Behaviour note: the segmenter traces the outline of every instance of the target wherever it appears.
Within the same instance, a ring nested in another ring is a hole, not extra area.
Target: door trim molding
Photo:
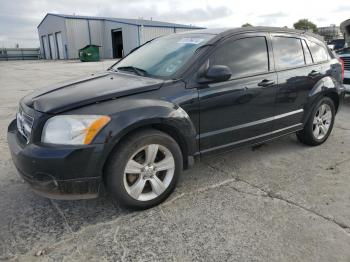
[[[261,138],[267,136],[276,134],[290,129],[296,128],[300,128],[304,125],[301,123],[299,123],[297,124],[283,128],[266,133],[256,136],[241,140],[226,144],[218,146],[203,150],[201,150],[201,154],[220,149],[227,147],[233,146],[239,144],[253,140]]]
[[[256,125],[261,124],[279,119],[296,114],[298,114],[304,112],[304,109],[300,109],[298,110],[297,110],[289,112],[271,117],[262,119],[256,121],[250,122],[243,124],[226,128],[209,132],[204,133],[199,135],[200,138],[206,138],[206,137],[219,134],[236,130],[249,127]]]

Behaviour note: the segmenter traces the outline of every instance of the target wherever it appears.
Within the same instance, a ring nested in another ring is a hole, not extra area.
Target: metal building
[[[332,25],[325,27],[318,27],[318,34],[324,37],[324,39],[327,43],[337,39],[343,39],[344,37],[340,29],[340,27],[333,24],[334,25]]]
[[[78,50],[89,44],[100,45],[100,58],[119,58],[127,54],[136,47],[156,37],[168,34],[202,28],[198,27],[150,20],[136,19],[114,18],[100,17],[80,16],[48,13],[43,19],[38,26],[38,31],[40,43],[40,50],[43,58],[50,59],[74,59],[78,58]]]

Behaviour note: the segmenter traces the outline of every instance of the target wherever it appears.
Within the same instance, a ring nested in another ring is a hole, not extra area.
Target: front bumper
[[[32,188],[35,192],[46,197],[57,199],[84,199],[97,197],[100,189],[102,178],[102,165],[101,156],[103,153],[104,146],[99,144],[86,146],[52,146],[41,144],[26,144],[17,133],[16,120],[9,125],[7,136],[8,143],[13,161],[16,167],[23,178]]]

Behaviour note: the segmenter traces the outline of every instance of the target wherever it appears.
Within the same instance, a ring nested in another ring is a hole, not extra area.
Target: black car
[[[106,71],[80,80],[39,90],[25,97],[20,101],[17,117],[8,127],[8,142],[14,163],[20,173],[36,192],[47,197],[62,199],[76,199],[97,197],[103,183],[114,200],[125,206],[136,208],[147,208],[160,203],[171,193],[175,186],[181,171],[190,167],[199,158],[207,155],[220,153],[238,147],[262,143],[295,132],[300,142],[313,146],[319,145],[326,141],[331,132],[336,114],[342,103],[344,92],[342,84],[342,66],[323,42],[313,35],[290,29],[249,27],[237,29],[219,30],[202,30],[169,35],[155,39],[137,49]]]

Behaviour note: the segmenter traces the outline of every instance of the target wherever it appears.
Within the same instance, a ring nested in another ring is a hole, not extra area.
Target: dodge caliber
[[[16,119],[8,126],[8,142],[13,161],[23,179],[27,181],[35,192],[47,197],[59,199],[76,199],[97,197],[103,185],[114,201],[126,207],[142,209],[151,207],[164,201],[174,189],[181,172],[190,167],[203,156],[225,152],[237,147],[259,144],[294,132],[300,142],[314,147],[326,141],[332,130],[336,114],[340,109],[344,95],[342,64],[316,35],[288,29],[251,27],[235,29],[208,29],[174,34],[154,39],[134,50],[107,70],[75,81],[53,86],[33,92],[20,100]]]

